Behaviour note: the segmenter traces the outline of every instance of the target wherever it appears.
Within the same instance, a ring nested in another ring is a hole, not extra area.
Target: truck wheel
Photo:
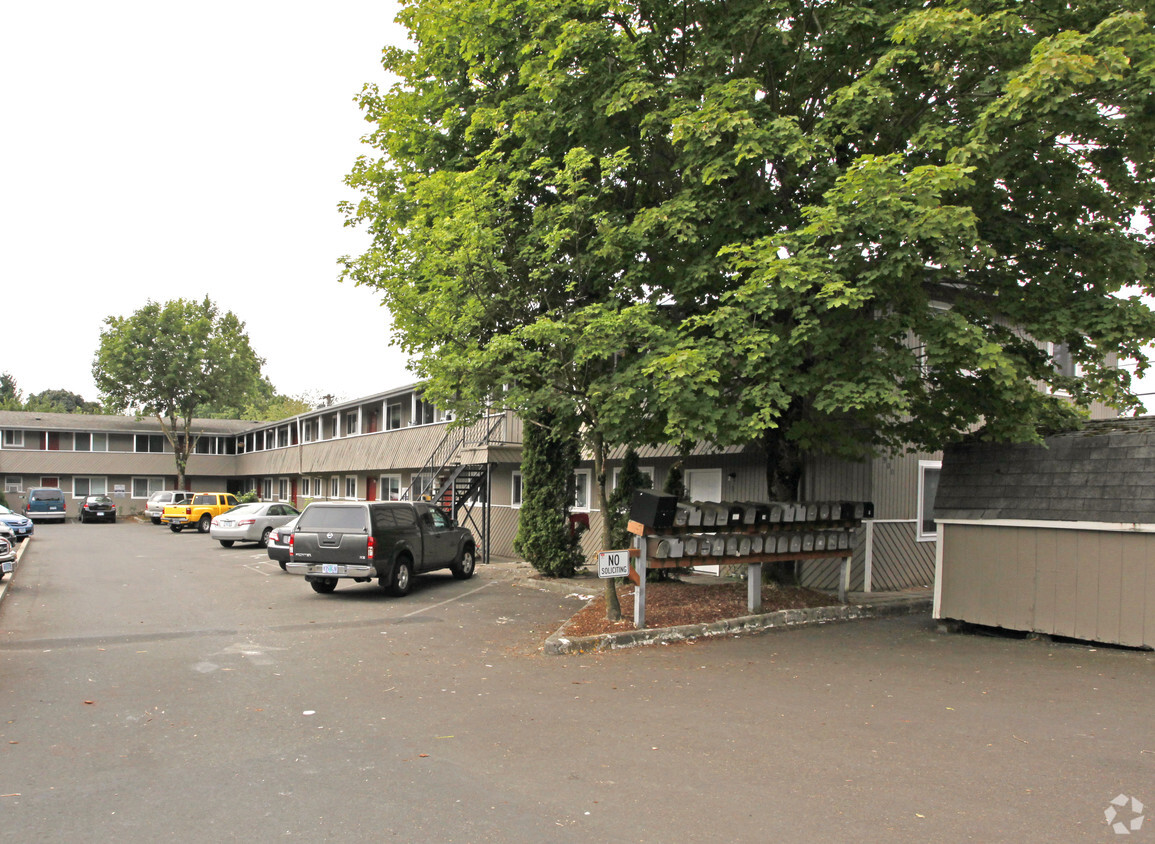
[[[309,582],[314,591],[320,594],[329,594],[333,592],[337,585],[337,578],[316,578]]]
[[[467,548],[462,551],[460,559],[451,569],[453,575],[456,579],[463,580],[469,579],[473,576],[475,569],[475,555],[472,549]]]
[[[172,524],[170,526],[170,530],[175,533],[180,533],[184,527],[182,525]]]
[[[283,571],[287,571],[287,565],[286,561],[280,561],[279,563],[282,570]]]
[[[407,558],[401,558],[395,563],[391,582],[386,588],[389,593],[394,596],[401,597],[406,595],[411,591],[412,585],[412,562]]]
[[[200,518],[197,524],[197,528],[198,532],[203,533],[209,532],[211,524],[211,517],[205,512]]]
[[[223,540],[218,540],[223,547],[228,548],[232,547],[234,543],[234,540],[225,540],[221,539]]]
[[[161,519],[158,517],[150,517],[152,524],[157,525],[161,524]]]

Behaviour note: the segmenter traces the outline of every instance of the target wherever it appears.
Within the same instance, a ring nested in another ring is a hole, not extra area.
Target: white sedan
[[[210,536],[225,547],[230,547],[236,542],[255,542],[266,546],[270,535],[274,529],[296,518],[300,513],[289,504],[268,502],[242,504],[214,518],[210,526]]]

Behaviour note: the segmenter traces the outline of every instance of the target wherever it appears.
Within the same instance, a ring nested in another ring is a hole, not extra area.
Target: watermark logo
[[[1136,798],[1121,794],[1111,800],[1109,805],[1103,813],[1107,822],[1116,835],[1127,835],[1141,830],[1144,820],[1144,805]]]

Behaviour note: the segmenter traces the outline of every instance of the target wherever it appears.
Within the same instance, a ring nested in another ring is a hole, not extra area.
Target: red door
[[[366,501],[376,501],[377,485],[377,480],[374,478],[367,478],[367,494]]]
[[[295,478],[291,478],[291,501],[294,507],[298,506],[297,505],[298,493],[298,480]]]

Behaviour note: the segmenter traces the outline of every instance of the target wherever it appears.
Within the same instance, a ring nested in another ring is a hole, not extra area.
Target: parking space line
[[[400,617],[403,618],[408,618],[435,608],[448,604],[477,593],[492,585],[497,581],[490,581],[466,593],[443,601],[414,610]]]

